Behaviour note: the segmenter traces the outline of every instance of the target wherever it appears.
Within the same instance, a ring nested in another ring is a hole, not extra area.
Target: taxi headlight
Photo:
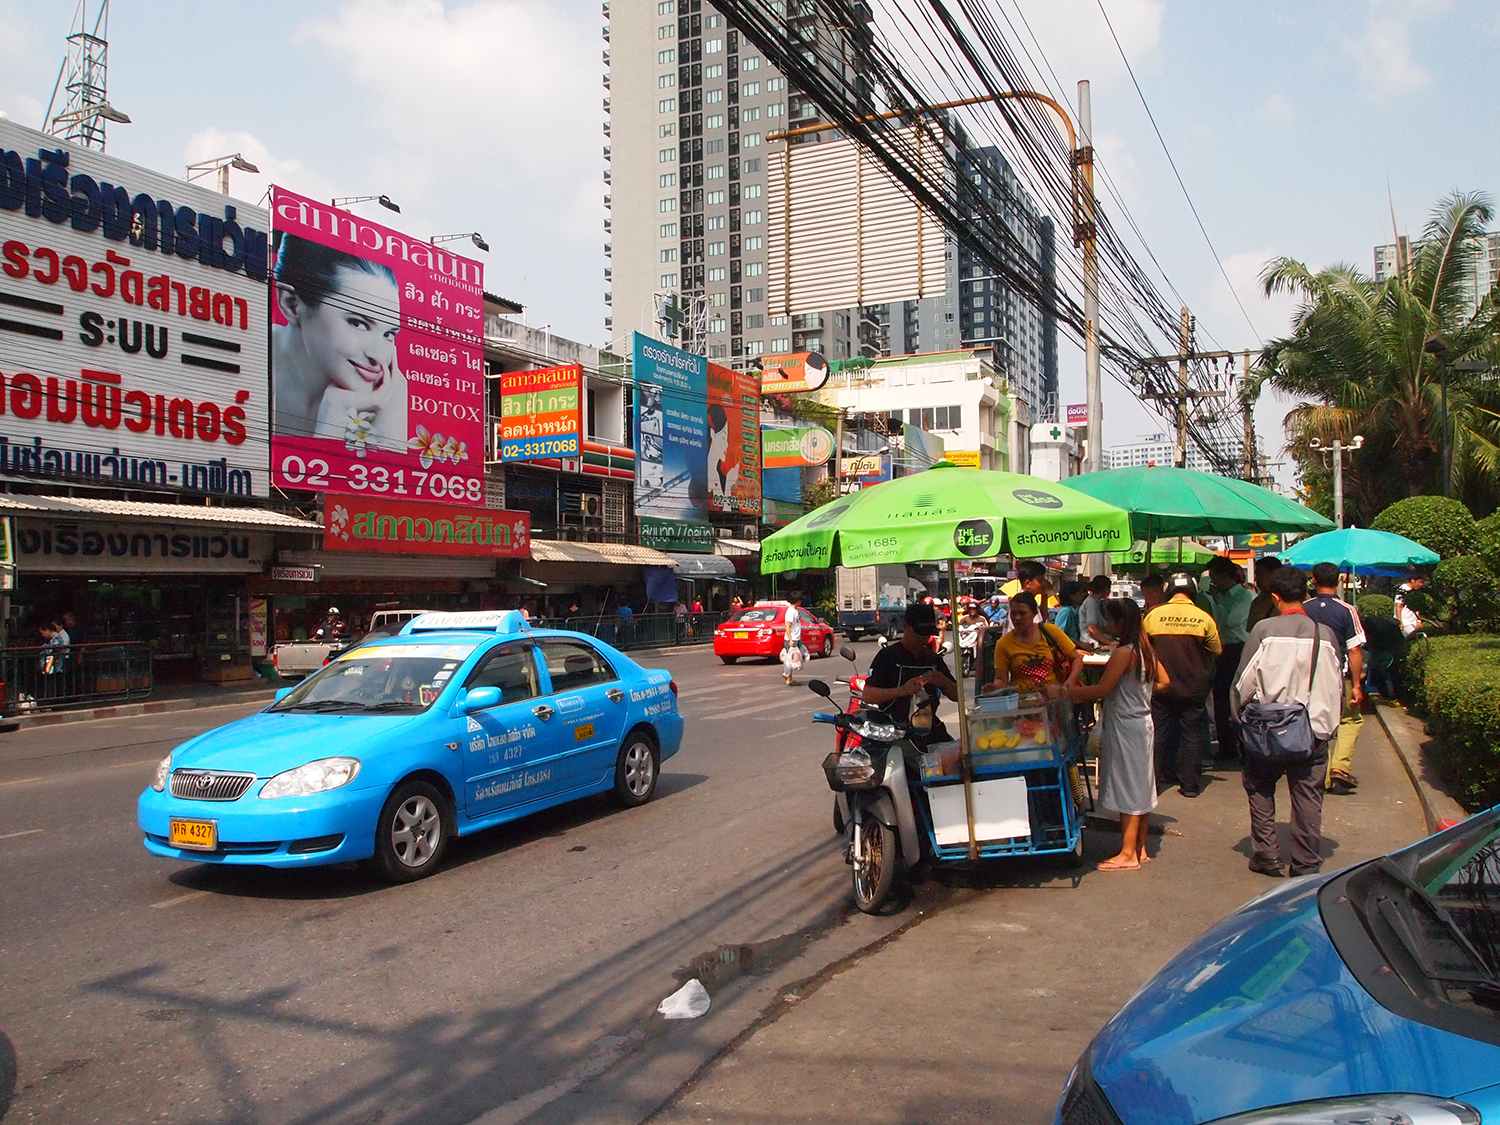
[[[316,794],[346,785],[356,777],[360,768],[359,760],[345,757],[335,757],[314,761],[274,776],[260,789],[259,797],[265,799]]]
[[[1397,1125],[1428,1125],[1479,1125],[1481,1118],[1478,1112],[1466,1104],[1438,1097],[1401,1093],[1373,1093],[1362,1095],[1290,1104],[1217,1119],[1212,1125],[1342,1125],[1349,1122],[1364,1122]]]
[[[158,765],[151,783],[151,789],[161,793],[165,788],[171,769],[172,754],[168,754]]]

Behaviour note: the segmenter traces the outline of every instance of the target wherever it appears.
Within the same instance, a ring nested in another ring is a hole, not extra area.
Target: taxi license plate
[[[737,632],[733,634],[733,639],[748,639],[749,634],[745,632]]]
[[[169,819],[169,844],[174,847],[195,850],[215,850],[217,846],[217,822],[213,820],[203,820],[179,818]]]

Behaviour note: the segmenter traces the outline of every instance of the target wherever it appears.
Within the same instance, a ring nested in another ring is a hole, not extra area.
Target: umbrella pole
[[[950,604],[950,618],[953,628],[956,680],[956,700],[959,711],[959,724],[961,755],[961,772],[963,781],[968,837],[968,859],[972,861],[978,859],[973,802],[972,774],[965,702],[964,679],[962,672],[962,654],[958,639],[958,595],[956,573],[957,560],[950,559],[948,564]]]

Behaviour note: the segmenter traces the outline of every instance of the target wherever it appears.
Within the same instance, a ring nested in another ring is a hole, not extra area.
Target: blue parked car
[[[1499,806],[1403,850],[1330,875],[1293,879],[1253,901],[1203,934],[1145,985],[1102,1029],[1080,1059],[1064,1089],[1056,1119],[1059,1125],[1363,1125],[1450,1125],[1500,1122],[1500,810]]]
[[[429,875],[439,866],[448,840],[591,794],[611,791],[623,806],[643,805],[654,794],[661,763],[680,749],[684,724],[676,703],[677,686],[665,670],[645,669],[612,647],[580,633],[528,628],[518,613],[430,613],[414,619],[396,636],[354,646],[256,714],[188,740],[164,759],[137,805],[146,850],[171,859],[287,868],[365,860],[383,877],[400,883]]]

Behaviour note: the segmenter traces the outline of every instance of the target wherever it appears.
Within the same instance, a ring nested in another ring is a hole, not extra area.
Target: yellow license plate
[[[213,820],[203,820],[179,818],[169,819],[169,841],[172,847],[197,850],[215,850],[217,846],[217,822]]]
[[[748,639],[748,633],[742,632],[738,632],[733,634],[734,639]]]

